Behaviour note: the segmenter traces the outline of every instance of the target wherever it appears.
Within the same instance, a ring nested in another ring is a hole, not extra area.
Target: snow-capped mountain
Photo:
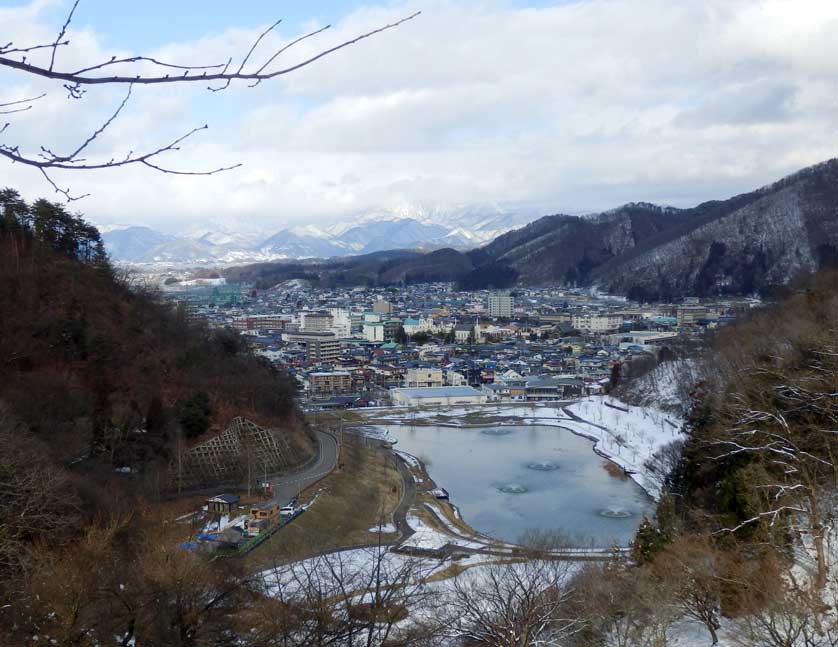
[[[468,249],[485,244],[499,235],[533,220],[538,214],[534,212],[504,210],[496,205],[472,205],[449,209],[430,208],[420,205],[403,204],[389,209],[381,209],[354,215],[331,223],[278,228],[272,232],[258,232],[249,227],[240,231],[226,223],[218,228],[199,228],[190,230],[179,236],[164,234],[149,228],[113,225],[100,228],[107,247],[115,261],[137,263],[153,263],[230,264],[288,259],[339,257],[395,249],[415,249],[430,250],[444,248]]]

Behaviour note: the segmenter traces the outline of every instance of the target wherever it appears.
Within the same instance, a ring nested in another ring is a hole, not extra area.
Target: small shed
[[[269,502],[258,503],[251,506],[250,515],[253,520],[265,520],[274,521],[279,515],[279,505],[275,502],[267,501]]]
[[[208,511],[214,515],[233,515],[239,502],[239,497],[233,494],[227,493],[223,493],[214,496],[207,500]]]

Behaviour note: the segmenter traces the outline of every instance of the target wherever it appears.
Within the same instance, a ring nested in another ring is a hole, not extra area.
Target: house
[[[271,523],[279,518],[279,505],[275,502],[267,501],[265,502],[257,503],[252,505],[250,511],[250,516],[251,520],[266,520]]]
[[[225,515],[232,516],[239,503],[239,497],[233,494],[223,493],[214,496],[207,500],[208,511],[213,515]]]
[[[585,385],[583,381],[575,378],[562,378],[550,376],[539,376],[529,378],[526,383],[526,399],[529,401],[552,400],[566,399],[572,397],[579,397],[583,395]]]

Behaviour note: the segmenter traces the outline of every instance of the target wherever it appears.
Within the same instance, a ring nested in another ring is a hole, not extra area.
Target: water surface
[[[653,503],[633,481],[611,477],[602,466],[603,459],[593,452],[592,442],[563,429],[543,426],[514,427],[510,426],[463,429],[431,426],[396,426],[387,426],[388,433],[398,439],[397,448],[422,459],[435,482],[449,491],[452,503],[459,507],[465,520],[478,531],[503,540],[516,542],[527,529],[560,530],[575,539],[576,545],[610,546],[615,542],[625,546],[633,535],[644,513],[651,514]]]

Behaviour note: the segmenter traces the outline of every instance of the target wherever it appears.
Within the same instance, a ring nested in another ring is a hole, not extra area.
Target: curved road
[[[334,436],[325,432],[317,431],[318,445],[317,455],[314,461],[303,469],[295,473],[269,478],[269,482],[273,485],[274,499],[281,505],[285,505],[302,490],[329,474],[335,467],[337,462],[338,450],[337,442]]]

